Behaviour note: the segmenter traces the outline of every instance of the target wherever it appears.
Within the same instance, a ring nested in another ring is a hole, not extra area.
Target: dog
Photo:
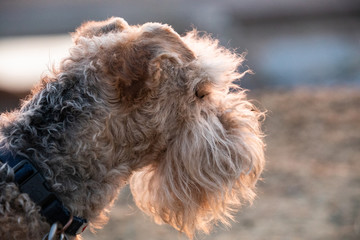
[[[209,233],[213,224],[227,224],[241,204],[253,201],[255,185],[264,167],[264,144],[261,124],[264,114],[247,99],[246,92],[235,83],[247,72],[237,72],[245,57],[220,46],[217,40],[193,30],[182,36],[178,34],[168,25],[157,23],[130,26],[124,19],[114,17],[100,22],[89,21],[83,24],[72,34],[73,46],[58,67],[52,69],[32,91],[18,110],[2,114],[0,122],[0,233],[3,239],[81,239],[79,234],[88,224],[92,230],[100,228],[107,222],[107,214],[122,187],[129,183],[136,205],[158,223],[167,223],[192,239],[197,232]]]

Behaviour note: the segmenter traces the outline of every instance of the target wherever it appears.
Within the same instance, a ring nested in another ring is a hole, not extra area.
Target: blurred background
[[[239,53],[247,52],[247,60],[240,71],[250,68],[256,73],[243,78],[240,85],[250,90],[250,96],[260,108],[267,111],[267,118],[264,124],[267,146],[267,167],[258,186],[258,197],[253,205],[242,207],[230,229],[216,227],[210,236],[199,235],[198,239],[210,240],[257,239],[360,239],[360,0],[212,0],[184,1],[168,0],[106,0],[102,1],[88,0],[57,1],[41,0],[0,0],[0,112],[9,111],[19,106],[19,102],[51,67],[67,55],[71,42],[69,33],[86,20],[103,20],[112,16],[124,17],[131,24],[142,24],[149,21],[168,23],[178,32],[182,33],[193,28],[210,33],[226,47],[231,48]],[[148,240],[187,239],[169,227],[156,225],[134,206],[129,189],[125,187],[110,215],[110,222],[95,235],[87,231],[84,235],[85,239]]]

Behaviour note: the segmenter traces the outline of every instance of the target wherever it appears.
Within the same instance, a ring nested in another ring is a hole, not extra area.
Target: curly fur
[[[112,18],[102,22],[88,22],[79,27],[72,36],[74,43],[69,55],[52,74],[44,77],[19,110],[1,115],[0,128],[0,145],[15,154],[21,155],[34,163],[66,206],[73,214],[88,219],[92,228],[100,228],[107,220],[107,213],[122,186],[129,182],[136,204],[159,223],[166,222],[191,237],[197,231],[209,232],[212,225],[219,222],[228,224],[233,214],[243,201],[252,201],[254,197],[254,186],[264,166],[264,147],[259,119],[263,116],[246,98],[245,92],[233,83],[243,75],[236,71],[244,58],[220,46],[217,41],[205,36],[200,37],[195,30],[181,37],[170,26],[156,23],[149,23],[139,26],[129,26],[122,18]],[[11,179],[13,175],[7,165],[2,165],[0,173],[0,235],[8,234],[6,239],[37,239],[49,230],[49,226],[38,213],[39,208],[25,194],[21,194]]]

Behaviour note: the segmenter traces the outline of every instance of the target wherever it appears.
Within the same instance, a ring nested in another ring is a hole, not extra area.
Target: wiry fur
[[[259,119],[263,116],[246,98],[245,92],[232,83],[242,76],[236,71],[244,58],[219,46],[217,42],[208,37],[200,37],[195,30],[181,37],[169,26],[156,23],[148,23],[141,26],[129,26],[122,18],[112,18],[102,22],[88,22],[79,27],[73,35],[74,45],[70,50],[70,54],[52,74],[44,78],[28,99],[24,101],[20,110],[1,115],[0,128],[0,146],[32,161],[49,182],[53,190],[73,214],[88,219],[92,228],[100,228],[106,221],[106,215],[121,187],[129,182],[137,205],[157,221],[167,223],[192,237],[196,230],[208,232],[213,224],[219,222],[227,224],[233,213],[243,201],[252,201],[255,195],[253,189],[264,165],[263,145]],[[8,234],[8,239],[39,239],[50,229],[38,213],[38,207],[33,204],[26,194],[21,194],[11,180],[13,172],[3,164],[0,175],[0,235]]]

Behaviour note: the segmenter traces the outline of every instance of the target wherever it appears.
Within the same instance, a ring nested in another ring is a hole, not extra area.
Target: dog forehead
[[[169,25],[155,22],[150,22],[139,26],[140,33],[137,41],[149,47],[153,50],[157,49],[158,53],[168,53],[174,56],[177,55],[178,58],[183,60],[184,62],[188,62],[194,59],[194,56],[192,52],[186,45],[182,40],[180,35]]]
[[[127,43],[138,43],[142,42],[143,43],[154,44],[159,46],[164,45],[171,43],[179,43],[180,37],[169,25],[159,23],[155,22],[149,22],[142,25],[128,25],[120,31],[114,31],[109,34],[103,39],[100,41],[108,41],[111,43],[120,44],[124,46],[133,46]]]
[[[150,22],[143,24],[141,27],[142,31],[147,32],[162,31],[160,30],[170,33],[174,33],[172,34],[178,35],[172,28],[172,27],[166,24],[162,24],[157,22]]]
[[[170,36],[170,38],[180,39],[180,35],[170,26],[166,24],[163,24],[155,22],[149,22],[140,26],[140,32],[141,30],[143,36],[167,40]]]
[[[151,32],[156,29],[162,28],[162,24],[155,22],[150,22],[143,24],[141,27],[141,29],[145,32]]]

